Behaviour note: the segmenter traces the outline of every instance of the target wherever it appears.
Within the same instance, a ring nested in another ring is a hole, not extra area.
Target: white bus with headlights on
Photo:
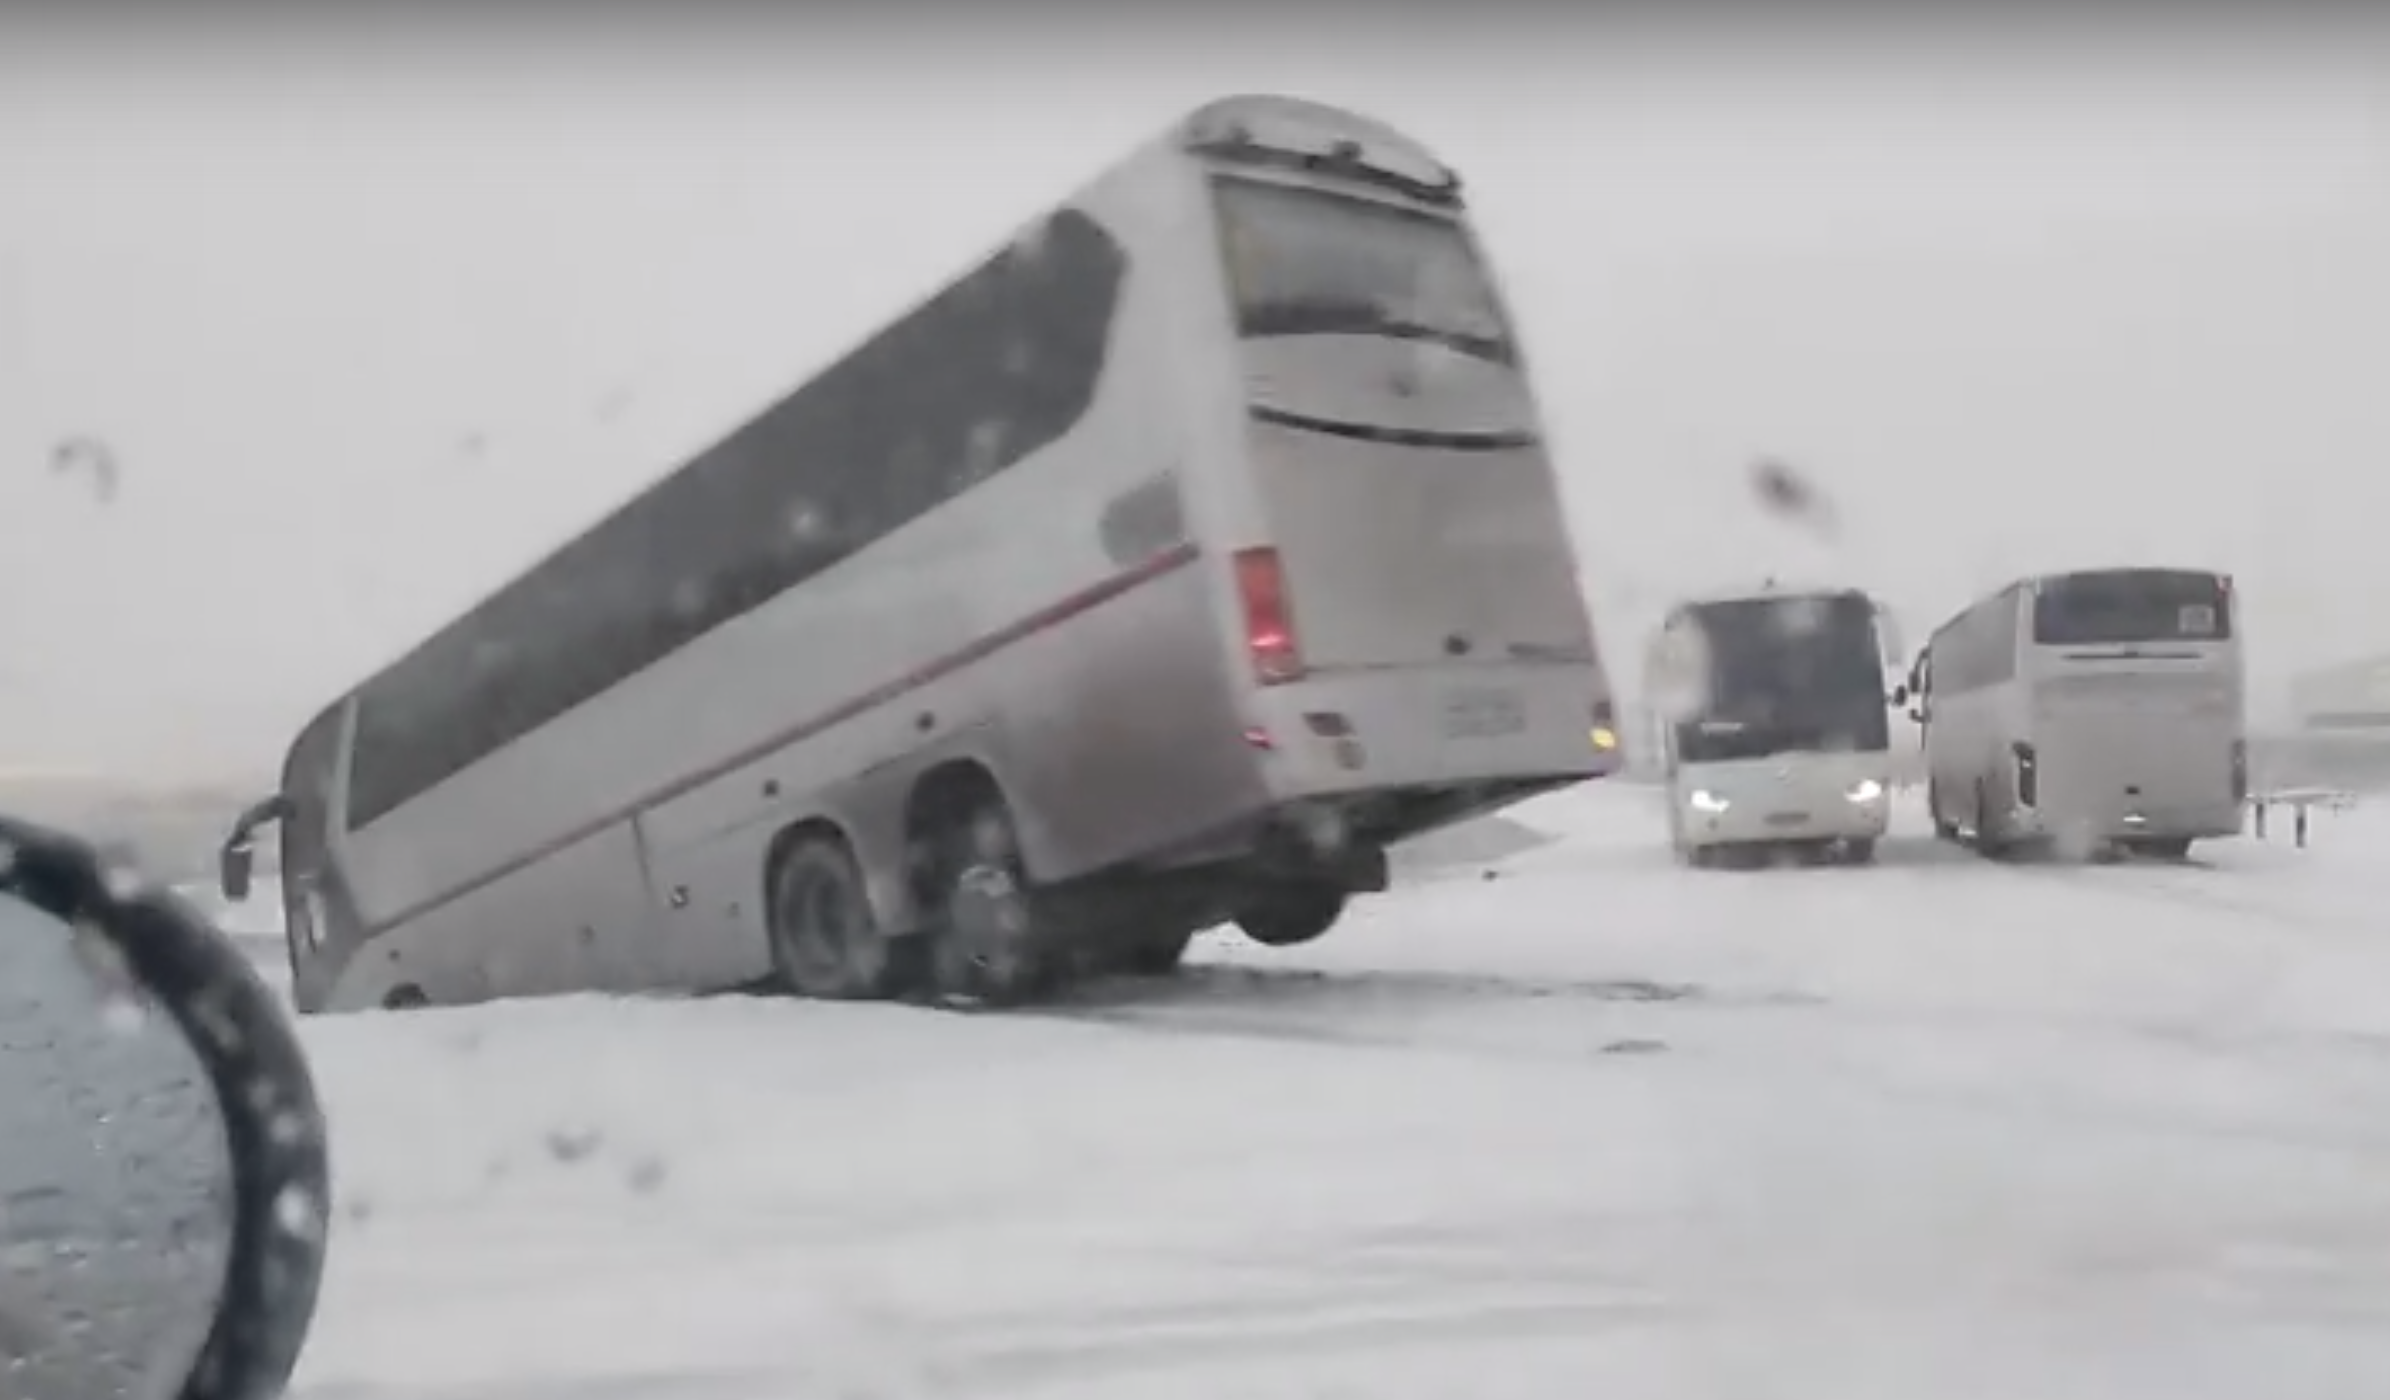
[[[1671,841],[1680,858],[1691,864],[1760,863],[1788,855],[1809,863],[1870,861],[1887,826],[1892,774],[1887,666],[1889,620],[1871,597],[1855,589],[1784,590],[1772,588],[1681,603],[1668,614],[1655,642],[1651,668],[1659,715]]]

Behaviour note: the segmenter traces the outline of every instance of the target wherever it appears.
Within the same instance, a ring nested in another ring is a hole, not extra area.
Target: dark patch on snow
[[[1556,838],[1507,817],[1492,815],[1468,821],[1400,843],[1389,851],[1389,859],[1397,874],[1420,876],[1469,871],[1551,844]]]
[[[1189,964],[1169,983],[1098,980],[1075,990],[1057,1005],[1175,1005],[1231,1001],[1244,1005],[1334,1002],[1391,1009],[1400,1004],[1471,999],[1583,1000],[1596,1002],[1673,1003],[1700,999],[1705,991],[1696,985],[1635,979],[1543,979],[1431,970],[1328,970],[1231,964]]]

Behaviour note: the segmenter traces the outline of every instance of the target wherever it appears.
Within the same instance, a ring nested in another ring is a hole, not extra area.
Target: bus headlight
[[[1727,811],[1731,804],[1725,797],[1704,789],[1697,789],[1688,796],[1688,803],[1695,811],[1710,814],[1718,814]]]
[[[1866,805],[1879,801],[1884,797],[1885,789],[1882,783],[1873,779],[1862,779],[1846,791],[1846,799],[1855,804]]]

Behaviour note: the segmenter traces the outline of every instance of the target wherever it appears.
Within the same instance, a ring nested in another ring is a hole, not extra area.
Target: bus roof
[[[1967,603],[1953,611],[1943,625],[2013,590],[2038,590],[2070,579],[2134,573],[2211,578],[2229,589],[2232,575],[2225,571],[2197,566],[2154,564],[2113,564],[2041,571],[2011,578],[1970,598]]]
[[[1723,590],[1681,599],[1670,610],[1670,617],[1679,617],[1711,607],[1773,599],[1793,600],[1854,598],[1864,601],[1872,601],[1868,592],[1855,586],[1811,585],[1780,585],[1765,583],[1742,588]]]
[[[1178,124],[1178,142],[1184,150],[1225,162],[1342,170],[1377,183],[1390,185],[1415,198],[1434,204],[1458,204],[1461,186],[1458,175],[1422,143],[1376,118],[1311,100],[1276,94],[1238,94],[1217,99],[1193,111]]]
[[[2223,570],[2178,564],[2123,564],[2119,565],[2090,566],[2048,571],[2028,576],[2015,582],[2037,587],[2076,578],[2130,574],[2144,574],[2211,578],[2222,582],[2230,578]]]

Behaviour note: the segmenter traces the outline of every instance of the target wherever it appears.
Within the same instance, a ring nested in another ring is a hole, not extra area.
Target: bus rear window
[[[1241,337],[1313,334],[1384,334],[1429,340],[1506,366],[1516,360],[1503,313],[1483,263],[1460,225],[1451,219],[1317,190],[1219,176],[1214,182],[1218,218]]]
[[[2233,635],[2229,590],[2217,574],[2168,570],[2119,570],[2068,575],[2043,582],[2034,602],[2033,641],[2045,646],[2101,646],[2152,643],[2198,643],[2226,641]]]

